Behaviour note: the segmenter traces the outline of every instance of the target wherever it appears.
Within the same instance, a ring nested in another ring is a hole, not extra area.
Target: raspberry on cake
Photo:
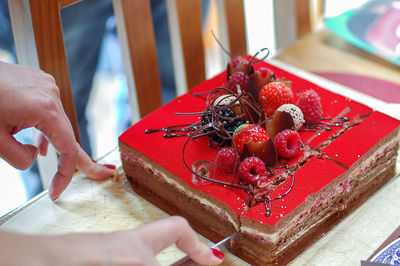
[[[277,152],[281,157],[291,159],[295,158],[299,153],[301,148],[301,140],[299,135],[296,131],[288,129],[285,130],[280,132],[274,137],[273,141],[275,145]]]
[[[230,78],[226,83],[225,85],[229,88],[232,89],[236,89],[236,86],[240,86],[242,90],[243,89],[247,89],[248,81],[248,76],[243,72],[239,71],[232,74]]]
[[[239,58],[229,64],[227,71],[198,85],[190,91],[145,117],[122,134],[119,139],[121,158],[129,185],[139,194],[170,214],[184,216],[199,233],[213,241],[218,241],[236,232],[241,232],[232,242],[231,252],[253,265],[278,264],[288,263],[354,210],[394,176],[396,159],[399,146],[399,121],[352,100],[324,89],[290,73],[264,62],[253,63],[253,58],[243,60]],[[274,88],[263,92],[262,88],[270,87],[272,72],[275,77],[293,81],[290,91],[279,84],[279,96],[270,101],[257,103],[258,93],[268,95]],[[249,77],[248,90],[235,91],[221,86],[235,73],[240,71]],[[237,120],[244,122],[233,129],[228,126]],[[267,105],[265,115],[262,107],[263,103]],[[194,182],[199,179],[207,182]]]
[[[234,148],[223,147],[217,154],[216,159],[216,164],[217,168],[223,172],[228,173],[233,173],[239,164],[240,160],[240,159],[239,155],[235,152]]]
[[[255,185],[260,182],[264,182],[268,180],[268,175],[267,170],[265,164],[260,158],[256,157],[246,157],[241,163],[239,169],[239,177],[243,179],[244,181],[248,183],[255,184]]]
[[[245,58],[241,56],[237,56],[235,57],[231,60],[232,68],[235,69],[241,65],[242,64],[248,63],[248,60]]]
[[[319,96],[318,95],[314,90],[307,90],[307,91],[299,93],[299,98],[297,104],[297,105],[301,110],[304,116],[305,122],[310,125],[314,125],[318,124],[321,120],[322,116],[322,108]]]

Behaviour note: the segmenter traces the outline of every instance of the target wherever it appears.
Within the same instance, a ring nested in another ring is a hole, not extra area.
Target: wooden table
[[[291,65],[310,72],[333,72],[358,74],[393,82],[400,85],[400,66],[395,65],[379,57],[375,56],[352,45],[329,31],[323,28],[316,32],[308,34],[304,37],[278,53],[274,58]]]
[[[129,193],[111,180],[100,182],[95,182],[78,173],[74,177],[72,183],[56,202],[52,202],[49,198],[46,191],[24,205],[0,219],[0,229],[35,234],[39,233],[54,234],[61,234],[71,232],[80,232],[99,231],[104,232],[135,227],[146,222],[166,217],[166,214],[134,193]],[[398,174],[394,179],[321,239],[307,250],[294,261],[291,265],[359,265],[361,260],[366,258],[399,226],[400,216],[399,208],[400,204],[400,178]],[[278,58],[282,61],[272,60],[273,63],[322,86],[326,88],[370,105],[379,110],[392,115],[400,119],[400,106],[395,104],[387,104],[289,65],[283,61],[290,62],[288,58],[300,56],[297,51],[292,54],[281,54]],[[159,254],[158,259],[162,265],[167,265],[185,255],[174,247],[170,247]],[[118,149],[103,157],[102,162],[120,165]],[[245,263],[228,252],[223,265],[244,265]],[[388,75],[392,75],[392,81],[399,78],[395,68],[382,65]],[[293,64],[298,66],[302,60],[293,59]],[[310,63],[308,70],[315,66]],[[297,48],[302,44],[296,43]],[[310,36],[304,39],[309,41]],[[304,47],[299,49],[304,52]],[[325,60],[333,59],[330,57]]]

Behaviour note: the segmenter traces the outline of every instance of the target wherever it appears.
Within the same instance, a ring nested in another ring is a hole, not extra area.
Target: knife
[[[235,232],[235,233],[227,237],[211,246],[211,248],[217,249],[216,248],[224,247],[227,249],[229,249],[231,242],[230,240],[234,238],[238,233],[239,232]],[[181,259],[177,261],[170,265],[171,266],[196,266],[201,265],[191,259],[189,256],[186,256]]]

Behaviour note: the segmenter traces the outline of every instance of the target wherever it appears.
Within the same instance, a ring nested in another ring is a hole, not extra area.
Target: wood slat
[[[296,7],[297,27],[297,38],[301,38],[312,30],[311,23],[311,10],[310,1],[312,0],[296,0]]]
[[[220,2],[224,5],[223,9],[227,15],[225,15],[226,23],[226,28],[228,37],[229,49],[230,53],[234,56],[238,55],[245,56],[249,53],[247,52],[246,35],[245,16],[244,9],[244,5],[243,0],[224,0]]]
[[[177,0],[177,14],[179,19],[180,31],[182,43],[183,55],[185,63],[187,85],[189,89],[197,85],[205,80],[205,66],[204,47],[202,35],[202,18],[200,0]]]
[[[204,47],[202,35],[202,25],[201,6],[199,0],[167,0],[168,17],[172,44],[172,52],[174,64],[175,78],[177,86],[177,94],[180,95],[184,93],[191,88],[205,80],[205,64]]]
[[[18,64],[24,65],[30,67],[39,68],[39,64],[38,59],[36,48],[35,38],[32,27],[32,22],[30,8],[29,3],[25,0],[10,0],[8,4],[9,8],[11,23],[16,51],[17,58]]]
[[[312,29],[314,29],[323,23],[325,8],[325,0],[314,0],[313,4],[311,4],[311,16],[310,14],[311,21],[311,25]]]
[[[151,10],[149,0],[114,0],[114,9],[117,19],[118,32],[122,49],[125,66],[125,70],[128,80],[133,77],[130,83],[130,98],[137,96],[137,100],[131,100],[131,106],[137,102],[139,107],[140,117],[147,115],[162,105],[161,84],[158,69],[154,36],[153,25],[151,17]]]
[[[54,77],[60,90],[60,97],[65,111],[73,127],[76,139],[79,143],[79,132],[74,105],[68,69],[68,65],[64,46],[60,10],[57,2],[53,0],[30,0],[30,5],[32,21],[32,25],[34,33],[37,52],[40,68]]]
[[[275,49],[278,51],[291,44],[298,39],[297,34],[297,27],[296,0],[273,0],[273,11],[275,42]]]

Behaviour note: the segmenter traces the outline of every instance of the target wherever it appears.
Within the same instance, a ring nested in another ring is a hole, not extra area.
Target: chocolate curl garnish
[[[267,48],[263,48],[260,50],[254,55],[252,57],[248,63],[247,65],[248,69],[244,72],[245,74],[250,75],[254,73],[254,69],[253,64],[257,63],[266,59],[269,55],[270,54],[270,50]],[[260,60],[256,59],[258,55],[265,51],[267,51],[266,55],[264,55]],[[255,97],[258,98],[258,95]],[[253,69],[250,69],[251,68]]]
[[[259,104],[259,100],[258,99],[259,93],[263,86],[264,86],[270,82],[271,82],[271,79],[275,78],[275,74],[271,69],[264,78],[259,71],[256,72],[250,75],[249,75],[247,92],[252,95],[255,100],[257,104]]]
[[[243,144],[243,148],[241,156],[242,160],[247,157],[254,156],[258,157],[259,158],[264,161],[264,163],[268,166],[274,166],[277,161],[277,152],[273,143],[272,139],[268,139],[270,140],[259,142],[253,142],[253,141]]]
[[[243,72],[245,75],[249,76],[253,74],[254,73],[254,69],[253,64],[257,63],[264,60],[269,56],[270,52],[271,51],[267,48],[263,48],[257,52],[250,60],[248,63],[242,63],[237,67],[234,69],[232,66],[231,62],[228,63],[227,68],[227,80],[229,80],[229,79],[233,73],[238,72]],[[266,51],[268,52],[259,60],[255,58],[260,54],[260,53],[265,52]],[[255,97],[258,98],[258,95]],[[228,54],[232,57],[229,53]]]
[[[207,177],[214,176],[215,172],[215,164],[207,160],[201,160],[194,162],[191,169],[200,175]],[[199,179],[197,175],[192,175],[192,183],[199,186],[202,186],[210,184],[211,182],[204,179],[200,178]]]
[[[267,58],[268,58],[269,54],[270,54],[270,50],[267,48],[262,48],[262,49],[258,51],[258,52],[253,55],[249,62],[249,64],[254,64],[264,60]],[[259,54],[263,52],[264,52],[267,51],[267,53],[260,59],[256,59]]]
[[[241,104],[236,105],[231,108],[234,112],[240,116],[243,116],[245,120],[250,122],[251,124],[255,124],[262,120],[262,116],[263,112],[255,106],[254,105],[255,109],[248,100],[246,96],[242,96],[244,97],[241,97]]]
[[[244,119],[248,121],[253,124],[258,124],[262,123],[265,119],[265,115],[263,110],[256,104],[252,96],[241,93],[238,95],[232,90],[228,88],[223,87],[219,87],[212,90],[207,98],[207,107],[211,109],[213,114],[218,116],[217,111],[222,110],[227,108],[231,108],[239,117]],[[218,106],[217,108],[213,106],[216,101],[221,95],[228,95],[227,97],[232,96],[236,99],[226,106]]]
[[[266,130],[272,140],[279,132],[280,132],[286,129],[294,129],[294,121],[291,115],[287,112],[275,111],[274,115],[273,115],[272,119],[266,121]]]
[[[256,104],[254,99],[252,95],[246,94],[243,93],[238,95],[239,106],[235,106],[231,109],[239,115],[243,115],[245,119],[246,120],[253,124],[262,124],[265,119],[265,114],[263,110]]]
[[[248,67],[252,67],[252,65],[259,62],[264,60],[269,56],[270,52],[271,51],[267,48],[262,48],[256,53],[254,55],[250,60],[248,64]],[[214,32],[212,30],[211,32],[214,38],[220,47],[228,56],[232,58],[233,57],[230,52],[226,49],[225,48],[216,36]],[[261,53],[266,51],[267,52],[261,59],[257,60],[256,61],[256,57]],[[248,68],[244,73],[251,74],[252,72]],[[230,77],[229,73],[231,72],[228,72],[228,77]],[[229,71],[228,68],[227,70]]]

